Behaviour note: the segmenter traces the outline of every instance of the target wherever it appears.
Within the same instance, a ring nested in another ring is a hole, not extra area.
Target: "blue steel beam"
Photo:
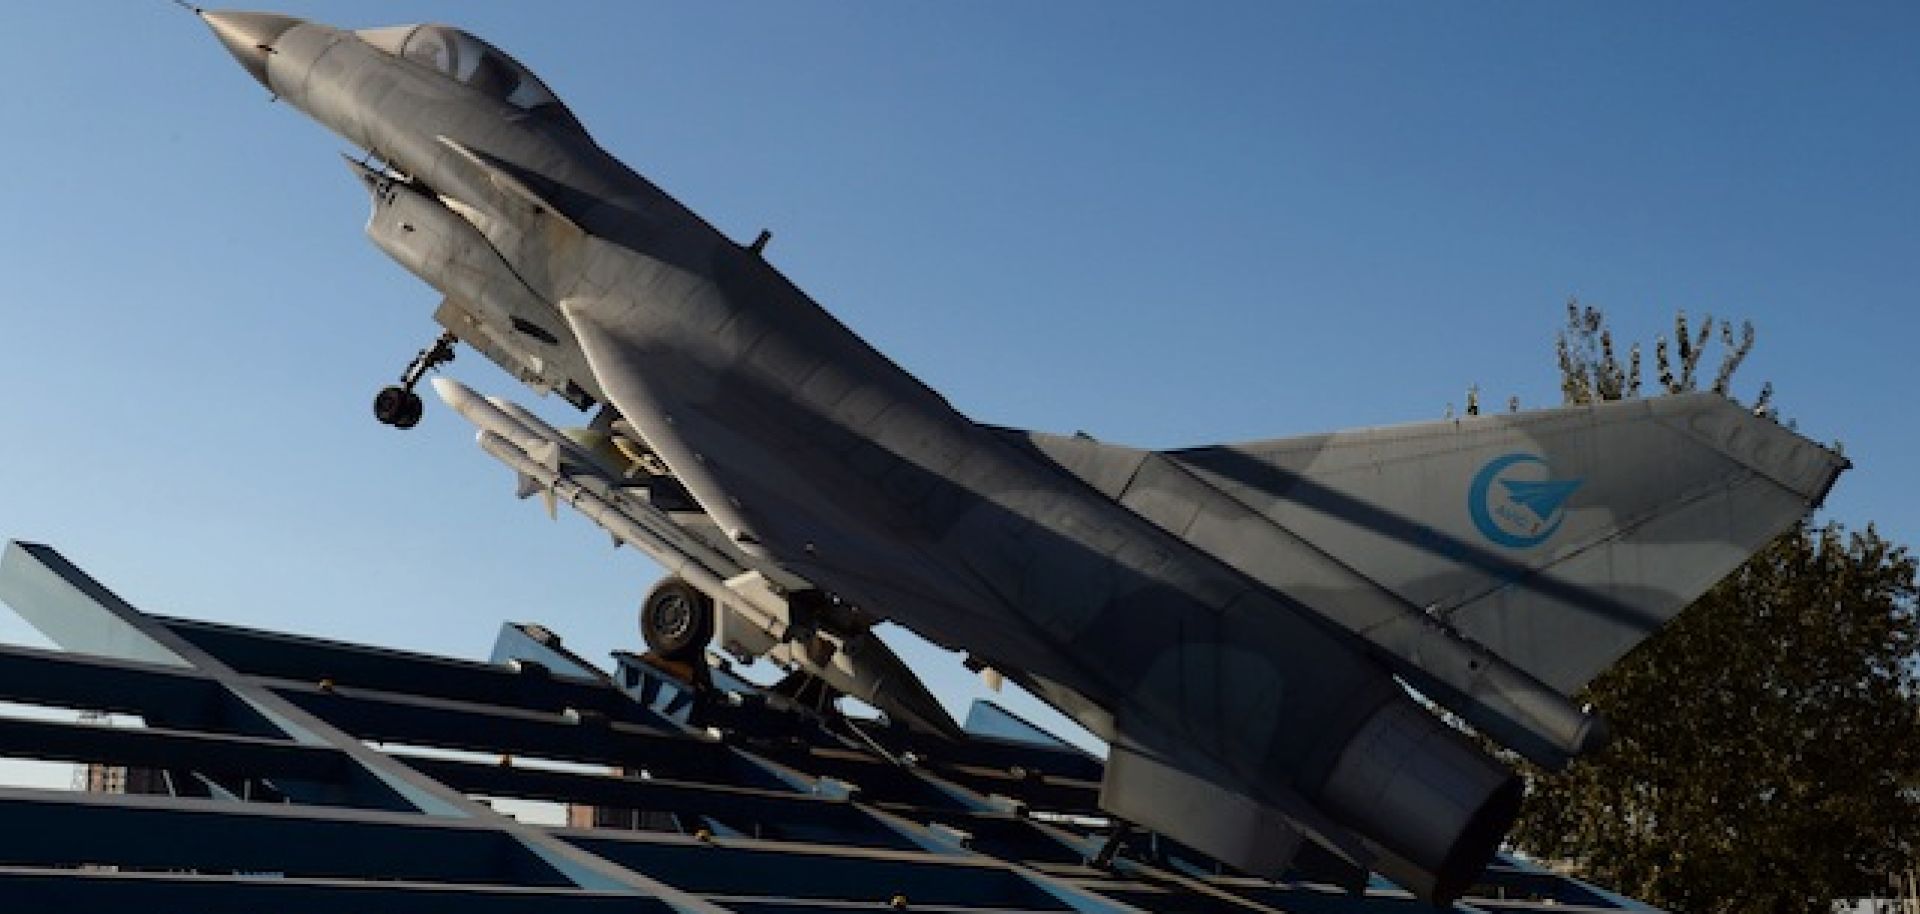
[[[67,650],[193,668],[217,681],[223,689],[250,706],[288,738],[305,745],[332,746],[350,759],[347,788],[364,804],[390,803],[433,817],[478,822],[537,857],[578,887],[658,897],[681,912],[715,912],[721,909],[555,839],[543,829],[514,821],[368,748],[352,736],[237,671],[126,602],[49,547],[13,541],[0,560],[0,599]]]
[[[750,753],[737,753],[732,766],[683,758],[682,746],[695,746],[706,752],[735,752],[710,742],[678,734],[623,734],[621,725],[557,723],[551,715],[529,715],[453,702],[340,688],[321,690],[303,685],[275,685],[297,702],[365,738],[456,748],[484,748],[579,761],[624,762],[627,768],[649,768],[655,775],[693,760],[692,772],[709,778],[731,766],[733,780],[757,767],[779,768]],[[732,798],[708,786],[705,800],[688,801],[697,794],[683,790],[681,803],[665,804],[604,796],[622,785],[661,797],[653,782],[633,782],[589,775],[568,775],[422,759],[413,763],[422,771],[463,791],[509,796],[543,796],[557,800],[562,789],[576,791],[570,799],[604,805],[701,816],[733,832],[798,841],[830,841],[848,845],[882,847],[924,847],[939,843],[912,825],[870,810],[806,817],[737,816],[716,808]],[[617,753],[580,745],[602,738],[601,727],[620,735],[642,735],[649,744],[630,745]],[[909,771],[885,765],[862,770],[869,780],[884,776],[926,793],[924,779]],[[806,790],[813,779],[789,775],[783,778],[794,790]],[[598,796],[579,796],[581,787],[598,787]]]
[[[1624,910],[1643,911],[1657,911],[1657,909],[1631,902],[1624,904],[1607,903],[1599,907],[1577,904],[1568,905],[1550,900],[1539,900],[1471,898],[1471,905],[1461,904],[1464,910],[1488,912],[1494,914],[1501,912],[1508,914],[1600,914]]]
[[[935,810],[975,808],[930,782],[912,767],[899,765],[868,753],[817,746],[745,742],[743,747],[776,763],[798,770],[829,777],[858,786],[865,801],[876,805]]]
[[[1218,866],[1147,835],[1104,871],[1085,865],[1103,839],[1076,824],[1033,821],[991,792],[1040,808],[1093,817],[1100,761],[1076,749],[991,739],[955,744],[929,742],[896,729],[835,733],[831,720],[773,708],[750,693],[742,704],[716,703],[713,720],[736,731],[717,741],[641,704],[683,709],[692,696],[685,686],[623,659],[620,675],[604,678],[554,640],[514,625],[503,631],[495,659],[537,660],[549,673],[144,616],[44,547],[14,545],[0,564],[0,599],[35,604],[22,614],[75,645],[109,651],[118,660],[0,649],[0,692],[31,703],[108,709],[179,721],[181,729],[110,729],[0,720],[0,755],[98,759],[236,778],[303,784],[344,768],[349,787],[321,800],[351,804],[374,784],[400,811],[0,790],[0,899],[33,908],[104,909],[107,904],[209,911],[635,910],[805,912],[870,910],[903,897],[915,911],[1429,911],[1398,891],[1355,895],[1324,884],[1282,884],[1218,874]],[[463,796],[469,792],[665,812],[711,826],[714,837],[542,828],[501,817]],[[357,738],[596,762],[672,776],[649,780],[439,759],[394,759],[360,745]],[[1617,910],[1596,892],[1522,867],[1494,868],[1484,889],[1524,898],[1487,904],[1486,910]],[[55,872],[92,862],[132,868],[274,873],[270,876]],[[198,730],[259,730],[250,738]],[[722,688],[753,689],[721,673]]]
[[[1001,794],[1036,809],[1055,811],[1083,811],[1097,815],[1098,784],[1047,775],[1037,770],[1011,772],[978,766],[950,765],[936,757],[923,763],[904,766],[866,752],[820,746],[745,742],[746,747],[770,759],[799,770],[823,774],[862,786],[864,798],[875,804],[936,810],[943,809],[976,808],[956,798],[952,787],[959,786],[980,797]]]
[[[971,736],[995,737],[1029,745],[1065,751],[1076,750],[1073,745],[993,701],[977,699],[969,706],[969,711],[962,729]]]
[[[1043,775],[1063,783],[1078,782],[1097,786],[1104,774],[1104,765],[1098,759],[1075,750],[1040,749],[993,737],[973,737],[948,749],[928,745],[925,738],[916,736],[907,748],[927,747],[922,754],[939,759],[942,764],[1026,772],[1033,775]]]
[[[67,650],[111,658],[181,667],[215,683],[222,693],[245,704],[271,727],[270,736],[282,736],[304,745],[333,746],[353,759],[347,785],[357,805],[459,815],[478,809],[465,798],[406,772],[399,777],[372,751],[235,672],[124,601],[52,549],[36,544],[11,542],[0,560],[0,599]]]
[[[1098,808],[1099,783],[1052,775],[1036,770],[1005,771],[977,766],[955,765],[933,762],[927,766],[928,771],[950,782],[962,785],[980,794],[1006,796],[1019,801],[1029,808],[1042,811],[1099,815]]]
[[[660,775],[693,780],[750,776],[734,764],[727,746],[707,736],[637,727],[590,714],[573,717],[553,712],[535,712],[343,687],[326,689],[306,683],[271,681],[265,684],[294,704],[361,739],[449,749],[534,756],[572,762],[643,768]],[[778,787],[770,777],[756,786]]]
[[[617,650],[612,653],[617,668],[608,680],[629,700],[690,729],[712,727],[728,731],[743,731],[760,741],[798,740],[811,745],[827,739],[843,744],[822,731],[822,719],[808,714],[773,711],[769,709],[769,695],[753,684],[735,675],[725,663],[707,668],[713,691],[704,702],[691,685],[667,674],[639,655]],[[496,642],[495,656],[522,651],[521,643]]]
[[[924,802],[929,799],[950,810],[978,810],[999,808],[993,801],[892,758],[881,758],[820,727],[821,720],[799,712],[778,712],[762,707],[749,696],[743,705],[720,701],[715,719],[743,724],[741,737],[730,750],[742,761],[773,772],[797,790],[820,789],[837,782],[854,790],[851,808],[915,846],[940,855],[980,862],[987,860],[961,846],[948,830],[897,816],[868,801],[873,785],[884,781],[893,795],[908,794]],[[619,673],[610,679],[634,701],[672,706],[675,695],[691,698],[688,687],[637,658],[616,653]],[[1130,908],[1009,862],[994,861],[1010,875],[1053,903],[1077,911],[1116,911]],[[528,639],[524,632],[504,629],[494,651],[495,659],[522,656]],[[713,680],[722,690],[749,690],[755,687],[716,669]],[[836,759],[851,766],[838,772],[823,772],[818,764],[796,769],[789,762],[816,763],[823,759]],[[859,845],[861,840],[822,834],[820,839]],[[857,784],[831,775],[857,772],[863,780]],[[1052,763],[1054,753],[1050,750],[1034,754]],[[794,841],[801,836],[786,833],[776,836]],[[732,907],[736,896],[722,895]],[[781,735],[772,739],[763,735],[771,731]]]
[[[264,779],[291,779],[323,783],[341,783],[347,778],[346,755],[331,747],[298,744],[287,741],[148,728],[102,726],[0,717],[0,757],[105,764],[162,769],[189,770],[213,776]]]
[[[129,869],[243,871],[313,879],[393,880],[482,885],[557,886],[565,882],[536,856],[483,823],[399,814],[162,798],[56,794],[39,791],[0,791],[0,820],[10,825],[0,833],[0,864],[10,867],[67,867],[106,862]],[[1061,900],[1061,893],[999,862],[980,857],[797,846],[765,841],[702,841],[674,836],[572,832],[565,837],[599,856],[660,874],[681,889],[704,895],[791,897],[871,903],[905,894],[917,907],[946,905],[1039,910],[1122,910],[1109,904],[1075,905]],[[860,886],[873,886],[874,897],[856,893]]]
[[[854,854],[830,848],[785,846],[757,841],[636,840],[634,836],[575,831],[566,833],[568,839],[596,854],[645,871],[662,873],[678,888],[701,895],[743,896],[764,895],[774,886],[782,896],[883,905],[896,895],[905,897],[915,906],[1068,911],[1076,909],[1027,878],[987,858],[869,850]]]
[[[1026,846],[1054,860],[1082,861],[1093,853],[1075,843],[1055,840],[1051,831],[1022,830],[1021,821],[1006,812],[1012,804],[991,798],[951,782],[917,765],[861,749],[823,729],[823,721],[797,712],[780,712],[758,707],[751,699],[733,711],[744,732],[760,733],[774,729],[808,738],[744,739],[742,755],[795,778],[799,766],[814,772],[830,770],[837,780],[848,780],[858,792],[854,805],[879,822],[894,829],[920,847],[950,854],[969,854],[981,836],[971,834],[977,816],[989,817],[1003,847],[1015,833],[1026,836]],[[681,690],[685,687],[645,665],[617,655],[623,675],[615,678],[639,701],[657,693]],[[1016,862],[1013,869],[1072,902],[1077,909],[1104,910],[1106,903],[1022,870]],[[1022,758],[1033,772],[1059,761],[1062,753],[1050,746]],[[779,728],[765,726],[782,719],[789,721],[813,720],[804,726]],[[874,797],[910,796],[919,803],[888,802]],[[1069,748],[1070,761],[1087,761],[1091,757]],[[965,752],[965,745],[942,742],[936,746]],[[1088,792],[1085,813],[1096,814]],[[1024,773],[1016,781],[1029,782],[1037,779]],[[1012,746],[997,741],[991,752]],[[754,752],[780,757],[778,763]],[[731,688],[753,688],[743,682]],[[1025,858],[1003,857],[1013,862]]]
[[[611,679],[606,672],[568,649],[559,635],[539,624],[507,622],[502,624],[489,659],[491,664],[504,665],[514,661],[529,661],[540,664],[556,674],[607,684],[611,684]]]
[[[970,812],[957,814],[949,813],[928,817],[926,822],[956,829],[970,836],[966,846],[986,856],[1042,867],[1053,865],[1078,866],[1094,855],[1102,842],[1097,838],[1067,838],[1053,830],[1040,827],[1031,819],[1008,812]]]
[[[467,792],[485,795],[578,803],[600,807],[675,814],[691,820],[715,820],[735,833],[773,840],[912,850],[920,845],[874,819],[847,800],[807,794],[654,779],[646,780],[427,758],[405,758],[406,762],[437,780]]]
[[[164,797],[123,796],[9,789],[0,791],[0,865],[50,867],[110,864],[129,869],[229,872],[271,872],[297,876],[393,879],[433,882],[562,886],[568,882],[552,867],[500,831],[472,821],[358,810]]]
[[[893,741],[890,758],[828,730],[827,720],[801,712],[772,710],[750,693],[737,705],[720,702],[706,714],[717,727],[729,728],[737,747],[766,765],[827,776],[859,787],[862,803],[918,821],[966,811],[998,811],[1009,805],[989,798],[995,792],[1025,806],[1096,815],[1098,760],[1076,748],[1053,746],[1029,748],[1018,741],[992,739],[964,741],[919,740],[897,728],[879,730],[873,737]],[[689,688],[633,656],[615,652],[618,671],[613,678],[620,689],[636,701],[653,704],[668,703]],[[715,671],[715,684],[724,690],[754,690],[752,685]],[[514,644],[497,643],[494,656],[512,655]],[[928,758],[930,762],[906,764],[904,758]],[[1007,764],[1010,770],[994,770],[995,762]]]
[[[516,765],[500,765],[431,757],[399,756],[400,760],[437,780],[471,793],[697,815],[716,815],[724,818],[773,819],[831,813],[832,808],[849,806],[847,799],[783,789],[766,789],[653,777],[644,778],[562,771]],[[643,760],[635,759],[636,768]]]
[[[1540,868],[1516,864],[1509,860],[1500,860],[1488,868],[1476,885],[1475,895],[1483,897],[1552,902],[1559,905],[1596,907],[1615,906],[1620,899],[1578,882]]]
[[[877,735],[895,755],[908,750],[953,765],[1008,769],[1021,769],[1067,780],[1098,782],[1104,774],[1104,765],[1097,757],[1069,745],[1042,745],[995,735],[973,734],[964,741],[949,742],[901,728],[894,728]]]
[[[0,868],[0,894],[15,911],[191,911],[197,914],[339,914],[346,912],[379,912],[383,914],[528,914],[645,914],[675,910],[662,901],[621,892],[591,891],[574,888],[504,886],[457,886],[433,883],[159,873],[140,873]]]
[[[0,700],[47,706],[138,715],[149,721],[176,727],[258,736],[274,736],[280,733],[266,718],[237,698],[214,679],[191,668],[22,647],[0,646],[0,665],[10,672],[0,683]]]
[[[292,635],[274,634],[183,619],[158,618],[163,625],[237,671],[251,676],[317,683],[324,680],[344,686],[504,708],[556,712],[569,708],[594,712],[615,720],[658,728],[665,720],[625,699],[596,679],[585,679],[548,667],[543,670],[529,666],[518,672],[503,665],[454,659]]]

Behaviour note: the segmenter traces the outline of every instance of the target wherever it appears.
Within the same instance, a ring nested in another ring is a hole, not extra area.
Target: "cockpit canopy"
[[[444,25],[422,24],[362,30],[355,33],[371,45],[396,56],[411,60],[450,76],[459,82],[524,111],[558,118],[577,128],[579,123],[546,85],[530,71],[503,51],[466,31]]]

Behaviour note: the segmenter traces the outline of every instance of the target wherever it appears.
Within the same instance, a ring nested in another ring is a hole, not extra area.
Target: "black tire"
[[[697,656],[711,639],[715,628],[714,607],[711,599],[683,580],[672,578],[662,581],[654,587],[643,602],[640,613],[640,626],[643,637],[651,652],[665,660],[686,660]]]
[[[408,390],[403,412],[396,421],[395,427],[401,429],[410,429],[416,426],[422,418],[424,413],[424,405],[422,399],[415,393]]]
[[[376,395],[373,406],[375,416],[381,423],[399,428],[410,428],[417,424],[424,412],[424,405],[416,393],[398,386],[387,386]]]

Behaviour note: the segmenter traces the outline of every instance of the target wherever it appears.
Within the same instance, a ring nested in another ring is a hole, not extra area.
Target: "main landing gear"
[[[670,661],[687,661],[697,658],[715,633],[714,601],[688,583],[678,578],[668,578],[659,582],[648,595],[641,608],[640,621],[643,638],[653,654]]]
[[[432,369],[455,359],[457,338],[451,331],[443,332],[433,344],[416,355],[401,377],[399,384],[385,387],[376,395],[373,408],[376,417],[381,423],[401,429],[411,429],[421,420],[424,411],[423,402],[414,389],[421,378]]]

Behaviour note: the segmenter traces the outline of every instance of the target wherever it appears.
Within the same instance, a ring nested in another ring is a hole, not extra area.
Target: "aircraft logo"
[[[1490,461],[1474,476],[1469,495],[1469,510],[1475,526],[1490,542],[1510,548],[1523,549],[1539,545],[1553,536],[1564,520],[1566,500],[1584,483],[1579,479],[1553,479],[1545,461],[1535,454],[1511,453]]]

